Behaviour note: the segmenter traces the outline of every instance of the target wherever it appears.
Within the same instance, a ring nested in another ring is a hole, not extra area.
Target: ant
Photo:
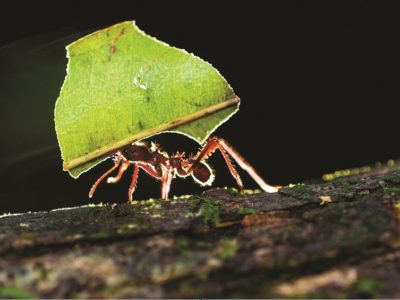
[[[158,180],[161,180],[161,198],[167,200],[172,180],[177,176],[184,178],[191,175],[195,181],[202,186],[211,185],[215,177],[211,168],[205,161],[217,150],[221,152],[230,172],[240,189],[244,187],[239,175],[231,161],[230,156],[251,176],[264,191],[272,193],[277,192],[279,188],[268,185],[256,172],[252,166],[235,150],[223,139],[216,137],[211,137],[203,145],[200,151],[194,156],[190,155],[187,159],[184,152],[178,152],[170,156],[165,152],[163,152],[158,144],[151,142],[151,144],[145,141],[136,142],[118,151],[114,155],[114,165],[97,180],[89,191],[89,198],[91,198],[100,182],[112,172],[119,167],[116,177],[107,177],[107,183],[115,183],[119,181],[124,173],[131,164],[134,168],[131,183],[128,191],[129,201],[132,201],[132,196],[135,189],[140,168],[150,175]]]

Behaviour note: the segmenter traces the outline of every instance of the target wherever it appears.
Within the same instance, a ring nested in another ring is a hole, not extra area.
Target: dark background
[[[135,20],[139,27],[147,33],[174,46],[186,49],[213,64],[228,80],[243,101],[239,113],[217,130],[216,134],[229,140],[271,184],[283,184],[321,177],[324,173],[386,161],[400,156],[400,144],[398,140],[399,62],[399,6],[396,2],[376,1],[246,1],[239,2],[139,1],[70,1],[66,2],[16,1],[1,1],[0,21],[0,212],[11,212],[48,209],[89,203],[87,193],[94,180],[111,165],[109,160],[75,180],[62,170],[62,163],[54,131],[53,116],[54,105],[65,75],[65,45],[88,33],[124,20]],[[123,181],[117,185],[102,185],[91,202],[126,202],[130,175],[126,175]],[[184,137],[166,134],[156,138],[168,150],[196,151],[198,145]],[[142,173],[135,197],[142,198],[159,196],[159,184]],[[233,186],[234,182],[218,154],[210,160],[217,172],[216,186]],[[174,181],[171,194],[195,193],[203,190],[188,179]],[[247,188],[257,187],[246,175],[242,173]]]

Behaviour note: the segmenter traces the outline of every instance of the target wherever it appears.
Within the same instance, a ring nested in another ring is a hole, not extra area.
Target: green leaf
[[[187,135],[201,143],[220,125],[238,110],[239,100],[229,85],[219,72],[208,63],[184,50],[174,48],[147,35],[132,22],[128,21],[112,26],[89,35],[67,46],[67,55],[69,59],[66,77],[56,104],[55,113],[56,131],[65,167],[75,178],[106,158],[117,149],[143,138],[165,131],[171,131]]]

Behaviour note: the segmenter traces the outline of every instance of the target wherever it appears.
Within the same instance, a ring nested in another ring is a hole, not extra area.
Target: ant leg
[[[240,189],[243,189],[243,183],[240,177],[240,176],[236,170],[235,166],[233,165],[229,156],[226,152],[222,147],[217,148],[219,149],[225,161],[232,176],[233,176],[237,183]]]
[[[137,165],[147,173],[153,177],[155,177],[157,179],[162,179],[162,172],[160,172],[160,173],[154,170],[153,168],[146,164],[138,162],[138,163],[135,164]]]
[[[256,182],[264,191],[272,193],[277,192],[279,188],[268,185],[255,170],[238,152],[223,139],[220,139],[216,137],[212,137],[204,146],[188,171],[189,173],[194,168],[196,164],[203,160],[207,159],[216,149],[219,149],[225,160],[232,175],[236,180],[239,186],[242,187],[241,180],[237,172],[233,166],[227,154],[231,155],[234,160],[238,163],[240,167],[246,171]]]
[[[131,163],[128,161],[124,161],[120,166],[120,167],[116,176],[114,177],[108,177],[107,179],[107,183],[117,183],[121,178],[123,174],[127,169]]]
[[[218,149],[219,149],[225,161],[232,176],[236,181],[236,182],[240,189],[244,188],[243,187],[243,184],[241,179],[233,164],[232,163],[230,158],[223,147],[221,147],[219,143],[219,139],[215,137],[211,137],[208,141],[203,147],[200,151],[200,153],[196,156],[195,161],[190,167],[187,172],[190,173],[198,163],[202,161],[207,159],[210,156]]]
[[[168,200],[168,197],[172,180],[173,174],[173,169],[171,168],[169,168],[165,173],[162,178],[161,193],[161,198],[165,200]]]
[[[132,201],[133,197],[133,193],[136,187],[138,176],[139,168],[144,170],[145,172],[154,177],[157,179],[161,179],[163,175],[158,173],[149,166],[148,165],[143,163],[138,162],[136,163],[135,164],[134,169],[130,186],[128,192],[129,201]]]
[[[279,187],[274,187],[267,184],[262,178],[248,162],[227,142],[223,139],[218,139],[218,141],[219,145],[223,148],[230,154],[243,170],[245,170],[256,182],[264,191],[271,193],[277,192],[279,189]]]
[[[134,169],[130,186],[128,192],[129,201],[132,201],[133,197],[132,197],[134,190],[135,190],[138,177],[139,165],[135,164]]]
[[[89,192],[89,198],[93,198],[92,197],[97,187],[102,180],[118,167],[122,159],[122,156],[120,152],[117,152],[117,156],[116,157],[114,166],[107,171],[99,178],[97,180],[92,187]]]
[[[173,175],[173,170],[174,169],[170,168],[163,174],[162,169],[158,172],[146,164],[140,163],[138,163],[139,167],[143,169],[145,171],[150,175],[157,179],[161,179],[162,183],[161,186],[161,198],[165,200],[168,200],[168,196],[170,189],[171,184]]]

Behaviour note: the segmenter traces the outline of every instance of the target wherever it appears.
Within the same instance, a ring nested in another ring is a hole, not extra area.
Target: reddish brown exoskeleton
[[[265,192],[276,192],[278,188],[269,185],[259,176],[251,165],[235,150],[223,139],[215,137],[211,137],[202,147],[200,151],[194,156],[185,157],[185,153],[177,153],[171,156],[161,150],[158,144],[152,143],[150,145],[146,142],[136,142],[116,152],[114,156],[115,164],[96,181],[90,190],[89,197],[91,198],[100,182],[112,172],[119,167],[118,174],[114,177],[108,177],[107,183],[115,183],[119,181],[124,173],[131,164],[134,168],[132,178],[128,193],[130,202],[135,189],[138,177],[139,169],[141,169],[153,177],[161,181],[161,199],[168,199],[172,179],[177,176],[184,177],[191,175],[196,182],[203,186],[211,185],[214,179],[214,175],[212,170],[209,165],[205,162],[216,150],[220,151],[228,167],[231,174],[237,182],[239,188],[243,188],[242,181],[230,159],[231,156],[257,183]]]

